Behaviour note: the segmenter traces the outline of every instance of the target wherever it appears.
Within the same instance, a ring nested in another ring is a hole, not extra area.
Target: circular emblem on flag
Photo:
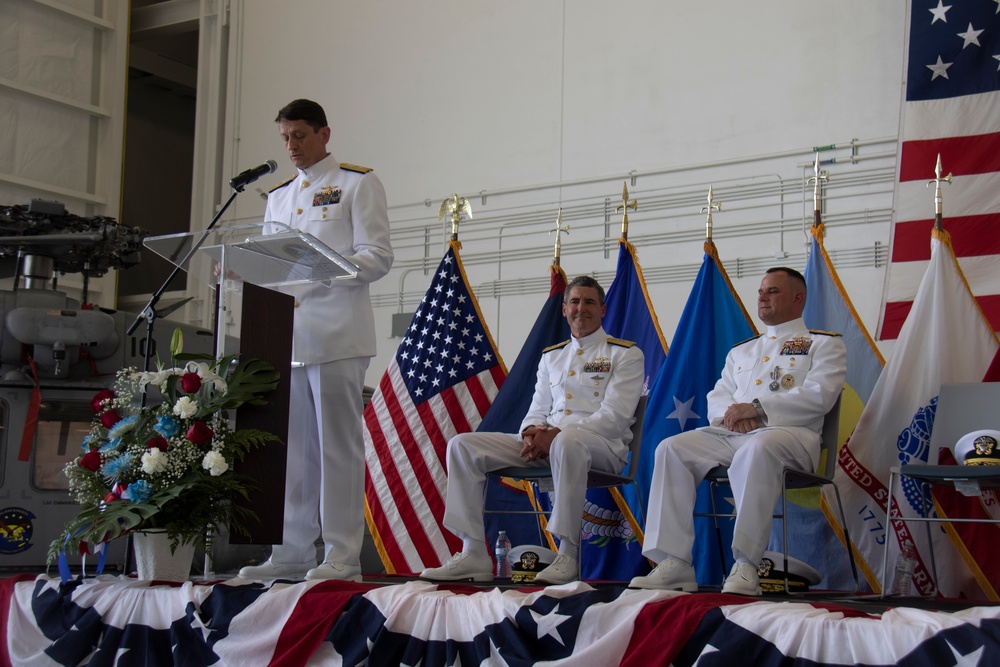
[[[9,507],[0,510],[0,554],[10,555],[23,552],[32,546],[31,541],[33,534],[33,521],[35,517],[30,511],[16,507]]]

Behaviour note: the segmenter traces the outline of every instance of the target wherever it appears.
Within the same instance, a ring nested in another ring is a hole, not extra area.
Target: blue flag
[[[638,473],[639,483],[644,498],[648,499],[654,464],[655,449],[663,439],[708,424],[707,394],[715,385],[722,372],[728,352],[733,345],[754,335],[755,328],[732,287],[712,242],[707,241],[703,262],[677,326],[670,350],[650,392],[644,424],[642,453]],[[694,562],[699,583],[715,585],[722,581],[724,574],[719,557],[719,546],[712,519],[700,519],[695,521],[696,531]],[[696,512],[711,510],[708,482],[699,487]],[[727,521],[723,535],[724,551],[731,560],[731,521]],[[719,509],[725,511],[733,506],[723,498],[718,498]]]
[[[622,491],[599,489],[588,491],[584,514],[586,527],[582,547],[582,566],[584,579],[628,580],[634,575],[649,572],[648,562],[641,556],[640,500],[635,495],[633,489],[626,487]],[[609,335],[636,342],[644,354],[646,375],[643,391],[645,395],[666,357],[666,343],[652,307],[640,267],[636,259],[634,246],[622,239],[619,244],[619,254],[615,277],[606,294],[607,311],[603,320],[603,326]]]
[[[483,432],[499,432],[516,433],[531,404],[532,389],[535,385],[538,365],[543,349],[570,338],[569,325],[561,310],[567,282],[566,273],[555,264],[551,268],[550,292],[504,383],[476,431]],[[494,544],[499,530],[505,530],[513,545],[532,544],[554,546],[548,537],[539,536],[539,522],[532,515],[496,514],[490,512],[531,511],[537,501],[527,482],[521,482],[514,488],[491,474],[487,480],[487,505],[484,517],[488,544]],[[547,501],[542,505],[548,509]]]
[[[805,270],[807,297],[803,317],[808,327],[842,334],[847,351],[847,375],[842,400],[838,444],[842,445],[852,433],[869,398],[885,362],[856,312],[842,285],[822,242],[824,227],[821,223],[812,227],[813,239]],[[790,491],[788,509],[790,549],[796,557],[810,564],[822,574],[823,578],[817,587],[827,589],[845,589],[853,585],[853,578],[844,547],[840,545],[841,528],[835,514],[830,511],[818,490]],[[772,536],[772,548],[781,539],[780,526],[776,522]]]

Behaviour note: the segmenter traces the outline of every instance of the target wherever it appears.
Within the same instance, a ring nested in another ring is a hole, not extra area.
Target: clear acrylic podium
[[[311,283],[330,284],[334,281],[357,277],[358,268],[311,235],[278,222],[264,222],[235,226],[225,226],[212,229],[206,236],[204,231],[151,237],[144,240],[145,246],[196,279],[217,290],[216,352],[218,356],[240,353],[242,313],[240,296],[246,283],[270,289],[284,286]]]
[[[272,288],[313,283],[331,285],[334,281],[355,278],[359,269],[311,235],[278,222],[268,222],[213,228],[207,234],[203,231],[153,237],[143,240],[146,247],[212,288],[216,299],[215,351],[218,356],[237,354],[244,358],[261,359],[271,364],[282,375],[278,385],[268,396],[266,406],[243,406],[237,411],[234,428],[257,428],[277,435],[280,441],[252,451],[236,467],[237,471],[255,480],[258,488],[243,506],[255,513],[258,519],[245,521],[249,536],[229,534],[230,544],[282,544],[283,508],[292,350],[293,298]]]

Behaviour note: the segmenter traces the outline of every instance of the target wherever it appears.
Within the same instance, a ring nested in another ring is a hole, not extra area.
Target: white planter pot
[[[158,580],[176,582],[188,581],[190,575],[195,548],[193,544],[179,544],[172,554],[170,547],[170,540],[164,530],[153,529],[146,531],[137,531],[134,535],[134,547],[138,578],[142,580]]]

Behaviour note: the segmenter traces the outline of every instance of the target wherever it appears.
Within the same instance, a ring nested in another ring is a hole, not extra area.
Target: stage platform
[[[63,582],[45,575],[23,574],[0,580],[5,665],[230,666],[291,665],[535,665],[724,665],[728,667],[775,665],[1000,665],[1000,607],[921,598],[882,601],[876,597],[815,594],[807,599],[780,594],[749,598],[706,591],[692,594],[630,590],[621,583],[580,582],[550,587],[442,585],[400,577],[371,577],[362,583],[285,581],[265,582],[231,579],[164,584],[111,575]]]

